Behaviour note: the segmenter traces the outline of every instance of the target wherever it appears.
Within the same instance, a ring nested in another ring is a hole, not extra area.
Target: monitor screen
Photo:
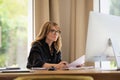
[[[95,61],[99,60],[103,59],[101,60],[111,59],[112,57],[113,56],[114,56],[112,47],[111,46],[109,41],[109,37],[110,39],[112,35],[112,38],[117,39],[120,43],[120,17],[118,16],[116,16],[105,14],[94,12],[90,12],[89,17],[88,31],[87,35],[86,50],[85,54],[86,54],[85,60],[88,61]]]

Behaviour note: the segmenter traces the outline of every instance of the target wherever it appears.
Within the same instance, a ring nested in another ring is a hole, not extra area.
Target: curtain
[[[34,19],[35,22],[34,23],[35,29],[34,27],[35,31],[34,30],[35,33],[34,38],[39,32],[40,26],[47,21],[54,21],[58,23],[59,23],[59,9],[58,0],[34,0],[34,16],[35,14]]]
[[[71,42],[70,49],[70,58],[71,56],[70,61],[76,60],[75,59],[79,57],[80,57],[80,56],[85,54],[86,41],[87,33],[88,20],[89,12],[92,10],[93,6],[93,1],[91,0],[71,0],[71,16],[70,23],[71,21],[70,30],[70,36],[71,34],[70,39],[70,44]]]

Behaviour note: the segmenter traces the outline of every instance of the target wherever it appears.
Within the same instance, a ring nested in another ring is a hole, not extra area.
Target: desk
[[[29,76],[34,75],[39,76],[37,75],[41,76],[45,76],[48,75],[46,76],[50,75],[48,76],[62,75],[69,75],[70,76],[71,75],[78,76],[82,75],[87,76],[91,76],[95,79],[93,80],[120,80],[120,71],[102,71],[91,69],[87,69],[85,70],[60,70],[52,71],[40,70],[34,71],[30,73],[0,73],[0,80],[12,80],[17,77],[24,76]]]

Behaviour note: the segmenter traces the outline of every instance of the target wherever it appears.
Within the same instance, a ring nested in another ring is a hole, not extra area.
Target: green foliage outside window
[[[111,0],[110,10],[110,14],[120,16],[120,0]]]
[[[0,0],[0,19],[1,35],[2,33],[1,37],[2,43],[0,49],[0,67],[2,67],[6,66],[6,60],[10,61],[8,60],[11,60],[7,58],[11,58],[10,56],[15,56],[11,59],[14,59],[13,60],[12,64],[16,64],[16,59],[15,55],[16,55],[19,48],[20,50],[22,46],[25,47],[26,47],[27,39],[27,21],[28,17],[27,19],[28,11],[28,0]]]

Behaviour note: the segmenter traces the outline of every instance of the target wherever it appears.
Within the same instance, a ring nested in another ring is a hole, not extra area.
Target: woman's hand
[[[62,61],[56,65],[57,70],[58,69],[67,68],[68,66],[68,62],[64,61]]]
[[[43,67],[48,69],[52,67],[56,68],[57,69],[67,68],[68,67],[68,63],[65,61],[61,61],[60,63],[56,64],[45,63],[43,66]]]
[[[81,67],[85,65],[83,64],[79,64],[81,65],[76,65],[76,67]]]

